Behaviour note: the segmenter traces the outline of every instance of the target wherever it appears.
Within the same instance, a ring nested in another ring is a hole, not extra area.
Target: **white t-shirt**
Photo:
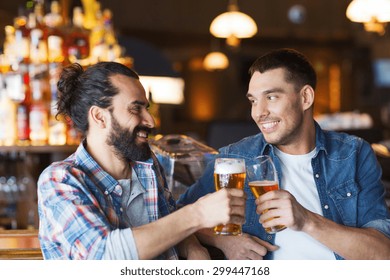
[[[284,153],[276,148],[275,152],[280,161],[282,175],[280,185],[281,189],[289,191],[303,207],[319,215],[323,215],[318,193],[313,176],[313,172],[311,164],[311,160],[315,154],[315,149],[309,153],[304,155],[292,155]],[[275,242],[280,248],[274,252],[274,259],[279,260],[285,259],[326,260],[334,260],[335,257],[332,251],[312,237],[305,233],[287,228],[280,232],[276,233]]]

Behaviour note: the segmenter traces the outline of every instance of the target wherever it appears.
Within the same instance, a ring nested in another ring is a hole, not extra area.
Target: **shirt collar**
[[[324,132],[316,121],[314,121],[315,125],[316,135],[316,152],[314,156],[315,157],[318,155],[319,151],[323,150],[327,155],[328,153],[328,152],[326,148],[326,143],[325,139],[326,139]],[[263,143],[261,151],[260,151],[262,155],[271,153],[274,154],[274,146],[266,142],[264,137],[262,137],[261,140]]]
[[[88,152],[85,147],[86,145],[86,139],[84,139],[77,149],[75,153],[76,159],[77,164],[83,169],[85,173],[88,173],[92,175],[91,177],[96,178],[96,183],[100,189],[101,189],[105,192],[110,193],[114,191],[114,188],[118,185],[118,181],[105,171],[101,167],[93,158]]]
[[[315,122],[316,136],[316,154],[313,156],[315,157],[318,155],[319,151],[323,150],[326,153],[324,154],[328,154],[328,151],[326,147],[326,139],[325,134],[324,132],[316,121],[313,122]]]

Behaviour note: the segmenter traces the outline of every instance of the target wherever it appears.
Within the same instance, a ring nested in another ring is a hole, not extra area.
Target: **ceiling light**
[[[182,104],[184,100],[184,82],[183,78],[173,77],[143,76],[141,74],[140,79],[141,84],[144,86],[146,93],[150,92],[153,98],[153,102],[159,104]]]
[[[253,37],[257,32],[257,26],[254,20],[249,16],[239,11],[238,6],[236,0],[229,0],[228,11],[217,16],[212,22],[210,26],[210,31],[213,36],[220,38],[227,38],[227,44],[231,46],[238,46],[240,42],[240,39]]]
[[[346,11],[347,18],[354,22],[358,22],[363,23],[366,31],[371,32],[375,32],[383,35],[385,32],[386,23],[390,21],[390,0],[353,0],[349,5]]]
[[[204,68],[208,71],[222,70],[226,69],[229,65],[229,61],[227,57],[224,53],[215,51],[213,52],[209,52],[204,59],[203,64]]]

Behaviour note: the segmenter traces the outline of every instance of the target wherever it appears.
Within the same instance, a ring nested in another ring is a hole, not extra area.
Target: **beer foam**
[[[245,173],[245,165],[241,162],[221,162],[215,166],[214,173],[219,174],[228,174]]]

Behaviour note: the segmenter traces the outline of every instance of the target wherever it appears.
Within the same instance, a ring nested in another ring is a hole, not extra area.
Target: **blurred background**
[[[181,77],[184,82],[184,99],[180,105],[166,104],[159,106],[161,121],[159,131],[164,134],[171,133],[181,133],[190,134],[204,141],[208,141],[211,126],[217,122],[250,121],[249,105],[245,97],[249,78],[248,69],[255,58],[272,49],[284,47],[294,48],[306,54],[315,66],[319,79],[315,106],[316,114],[325,114],[341,112],[356,112],[369,114],[373,122],[373,128],[379,128],[383,134],[388,127],[388,119],[381,115],[381,108],[390,101],[390,33],[367,32],[362,23],[353,22],[347,18],[346,13],[350,0],[320,0],[316,1],[302,0],[242,0],[238,1],[218,0],[207,1],[169,0],[146,0],[140,1],[100,0],[101,10],[109,8],[112,12],[112,21],[116,36],[128,55],[134,58],[133,68],[142,74]],[[210,33],[210,24],[219,15],[227,11],[230,2],[236,2],[239,11],[251,17],[257,25],[257,33],[251,38],[242,39],[239,45],[234,47],[227,45],[225,38],[217,38]],[[0,30],[14,22],[26,0],[3,1],[0,5]],[[206,70],[202,60],[212,51],[219,51],[225,54],[228,60],[228,67],[222,70]],[[67,5],[68,16],[71,21],[73,8],[92,1],[67,0],[62,2],[63,6]],[[50,0],[44,1],[46,13],[50,11]],[[5,31],[0,33],[0,43],[4,41]],[[379,68],[384,72],[378,73]]]
[[[0,224],[7,228],[36,227],[36,214],[24,203],[17,202],[29,197],[26,185],[33,185],[42,168],[74,151],[80,140],[80,135],[72,129],[71,123],[53,118],[57,92],[55,86],[61,67],[75,61],[87,66],[99,60],[115,60],[126,64],[138,72],[151,100],[151,111],[156,120],[157,126],[155,133],[164,135],[183,134],[215,149],[258,131],[250,116],[250,107],[246,97],[249,78],[248,69],[256,58],[275,48],[293,48],[305,54],[313,64],[318,75],[315,105],[315,117],[324,128],[344,131],[360,136],[372,144],[384,171],[384,181],[390,181],[390,142],[390,31],[387,23],[390,19],[390,0],[211,0],[141,0],[62,0],[58,1],[42,0],[3,0],[0,4],[0,156],[2,160],[0,167],[0,201],[15,201],[0,209]],[[222,24],[214,21],[228,11],[232,17]],[[208,60],[208,54],[216,52],[222,60]],[[27,208],[22,211],[22,218],[15,217],[17,207]],[[245,14],[243,19],[236,19],[238,12]]]

